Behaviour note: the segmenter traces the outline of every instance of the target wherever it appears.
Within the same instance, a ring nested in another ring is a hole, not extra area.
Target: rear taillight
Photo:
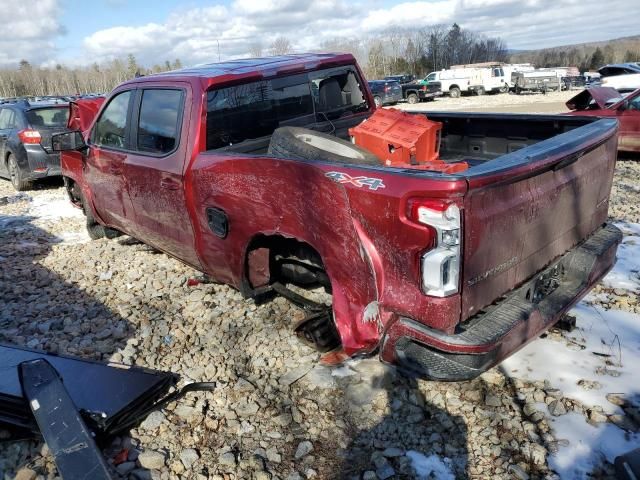
[[[18,136],[20,140],[23,144],[39,144],[41,141],[41,135],[39,131],[30,129],[25,129],[18,132]]]
[[[427,91],[428,88],[427,85],[423,85],[421,89],[424,91]]]
[[[427,295],[442,297],[453,295],[459,291],[459,277],[461,260],[460,255],[461,225],[461,214],[458,206],[452,203],[430,200],[412,200],[409,205],[412,220],[429,227],[434,233],[433,247],[421,256],[421,272],[423,292]]]
[[[384,90],[385,92],[389,92],[391,91],[391,87],[387,86],[385,86]]]

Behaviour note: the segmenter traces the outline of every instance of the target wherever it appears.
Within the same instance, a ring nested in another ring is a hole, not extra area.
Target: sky
[[[640,0],[442,0],[420,1],[384,0],[230,0],[215,1],[195,0],[0,0],[0,12],[4,12],[4,26],[0,32],[0,66],[16,66],[22,58],[35,65],[52,67],[57,64],[80,66],[134,55],[140,64],[150,66],[179,58],[185,66],[195,64],[248,55],[252,47],[259,46],[266,50],[276,37],[283,36],[289,39],[295,51],[317,50],[323,42],[340,37],[358,38],[373,35],[391,27],[412,28],[456,22],[465,28],[491,36],[500,36],[510,49],[530,49],[601,40],[640,34]]]

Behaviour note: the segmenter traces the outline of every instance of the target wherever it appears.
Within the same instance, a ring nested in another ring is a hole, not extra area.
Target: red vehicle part
[[[425,116],[413,115],[394,109],[378,109],[366,120],[359,125],[348,130],[353,142],[357,145],[370,151],[376,155],[388,166],[418,165],[426,162],[437,165],[442,124],[438,122],[429,121]]]

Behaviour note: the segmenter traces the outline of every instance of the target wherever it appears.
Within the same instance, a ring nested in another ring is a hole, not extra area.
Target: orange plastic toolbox
[[[367,120],[349,130],[353,142],[357,145],[370,151],[379,157],[385,165],[393,166],[404,165],[416,165],[427,162],[433,162],[438,160],[439,154],[440,133],[442,127],[441,123],[428,120],[425,116],[409,114],[396,109],[377,109]]]

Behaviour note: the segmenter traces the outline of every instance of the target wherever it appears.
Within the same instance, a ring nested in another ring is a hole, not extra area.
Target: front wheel
[[[407,98],[409,103],[411,104],[415,104],[419,103],[419,97],[414,93],[410,93]]]
[[[93,215],[92,211],[86,199],[83,196],[82,201],[82,205],[86,218],[86,225],[87,231],[91,239],[95,240],[103,238],[112,239],[121,235],[120,231],[99,224]]]
[[[510,88],[506,85],[504,85],[504,86],[500,88],[499,92],[502,93],[508,93],[509,89]]]
[[[11,182],[16,191],[23,191],[28,190],[32,187],[32,183],[29,181],[24,179],[23,173],[20,169],[13,154],[9,154],[7,161],[7,166],[9,173]]]

